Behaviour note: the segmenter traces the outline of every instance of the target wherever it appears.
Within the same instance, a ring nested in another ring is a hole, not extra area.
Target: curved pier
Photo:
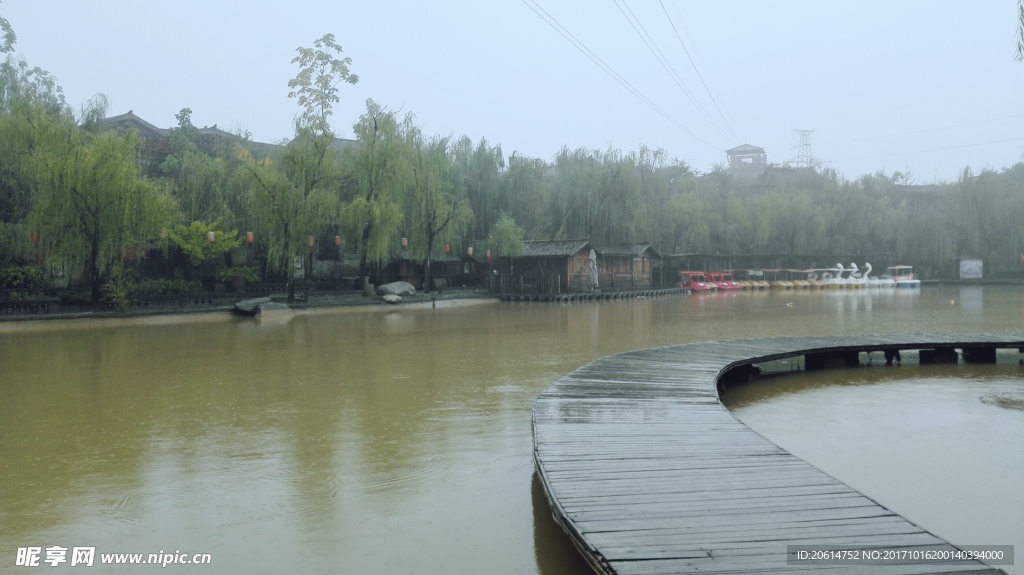
[[[980,562],[910,562],[881,565],[823,565],[787,563],[787,545],[856,545],[860,549],[928,546],[939,551],[953,546],[779,447],[738,421],[719,401],[719,387],[724,380],[747,379],[753,364],[803,355],[808,368],[856,364],[860,352],[882,352],[888,360],[903,350],[926,350],[946,359],[959,348],[966,361],[993,362],[996,348],[1024,348],[1024,333],[991,335],[951,335],[935,334],[784,338],[695,343],[634,351],[603,357],[557,380],[536,400],[533,411],[534,457],[537,471],[555,518],[596,572],[638,575],[678,573],[783,573],[821,570],[833,575],[860,573],[906,574],[1004,573]]]

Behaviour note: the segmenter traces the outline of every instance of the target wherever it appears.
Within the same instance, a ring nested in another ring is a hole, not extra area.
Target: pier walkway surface
[[[536,401],[533,411],[534,456],[537,471],[555,518],[593,568],[600,573],[643,575],[678,573],[805,573],[818,570],[833,575],[860,573],[907,574],[942,573],[1004,573],[998,569],[977,561],[904,560],[900,563],[840,565],[788,562],[787,545],[855,545],[859,549],[910,549],[954,550],[953,546],[767,440],[734,417],[720,402],[720,387],[726,379],[745,379],[754,363],[803,356],[807,366],[853,365],[861,352],[882,352],[890,358],[898,350],[928,350],[920,356],[950,357],[958,348],[966,361],[994,362],[996,349],[1024,347],[1024,333],[984,335],[928,334],[782,338],[696,343],[632,351],[601,358],[557,380]]]

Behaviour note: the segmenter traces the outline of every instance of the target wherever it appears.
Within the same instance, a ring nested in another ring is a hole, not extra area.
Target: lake
[[[530,412],[534,398],[558,377],[602,355],[633,349],[713,339],[867,333],[1020,331],[1024,325],[1024,291],[1015,286],[930,286],[917,290],[745,292],[566,304],[477,302],[430,308],[317,309],[274,323],[219,314],[0,324],[0,573],[15,572],[17,548],[56,547],[95,547],[97,564],[101,554],[210,555],[212,566],[169,564],[169,571],[233,573],[587,573],[587,567],[554,524],[533,476]],[[747,398],[735,398],[737,414],[769,438],[865,492],[874,478],[895,488],[876,498],[927,528],[932,519],[913,515],[933,507],[951,512],[958,522],[1000,510],[967,501],[952,497],[933,478],[959,468],[956,483],[977,495],[991,490],[992,477],[1020,471],[1021,411],[978,400],[989,391],[1012,393],[1021,388],[1022,370],[1003,354],[998,366],[959,366],[873,366],[769,379]],[[832,463],[819,453],[840,445],[852,452],[876,449],[895,440],[915,457],[889,457],[912,465],[896,472],[880,461],[851,465],[849,454]],[[970,460],[925,455],[919,446],[954,441],[949,451],[960,454],[972,445]],[[95,565],[92,572],[131,573],[129,565]],[[1001,506],[1017,518],[1023,508],[1015,499]],[[938,457],[946,466],[921,468],[920,462]],[[963,533],[996,536],[966,523]],[[57,573],[77,569],[65,563],[45,571]]]

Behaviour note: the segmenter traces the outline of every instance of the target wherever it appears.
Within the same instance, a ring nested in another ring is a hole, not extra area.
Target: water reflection
[[[536,554],[537,572],[541,575],[589,575],[593,572],[577,551],[568,536],[555,521],[552,516],[549,504],[538,476],[534,474],[531,483],[531,490],[534,515],[534,537]]]

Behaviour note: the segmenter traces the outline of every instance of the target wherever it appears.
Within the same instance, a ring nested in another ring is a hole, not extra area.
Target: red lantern
[[[486,258],[488,262],[491,262],[491,253],[489,249],[486,252]]]
[[[444,247],[444,253],[446,254],[450,254],[450,246],[449,244],[445,244]]]
[[[307,239],[307,245],[309,249],[310,253],[312,253],[314,248],[315,240],[313,236],[308,236]]]
[[[245,236],[246,242],[251,245],[254,241],[254,233],[251,231],[247,231]]]
[[[340,235],[336,235],[334,239],[334,242],[335,246],[340,248],[343,244],[343,241]]]
[[[38,244],[40,240],[40,235],[38,231],[34,230],[30,232],[30,241],[34,244]]]
[[[210,243],[215,243],[216,239],[216,237],[215,232],[211,230],[207,234],[207,238]]]
[[[407,248],[408,246],[408,239],[405,237],[404,236],[401,240],[401,244],[402,248]]]

